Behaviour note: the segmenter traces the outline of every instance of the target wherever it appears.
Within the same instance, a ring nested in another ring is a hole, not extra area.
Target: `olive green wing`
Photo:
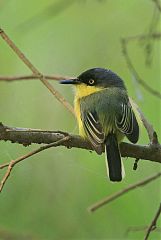
[[[139,126],[137,120],[133,111],[130,103],[128,102],[126,103],[122,103],[120,106],[115,119],[116,125],[119,130],[126,135],[126,136],[132,143],[136,143],[138,141],[139,135]]]
[[[99,121],[99,119],[97,114],[94,110],[93,112],[87,111],[89,112],[82,112],[81,114],[84,130],[89,141],[90,141],[94,148],[97,153],[100,154],[102,153],[102,144],[103,144],[105,139],[105,135],[104,135],[102,127]]]

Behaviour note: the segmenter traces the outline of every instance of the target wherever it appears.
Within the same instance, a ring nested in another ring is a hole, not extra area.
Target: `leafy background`
[[[0,239],[143,239],[144,232],[129,233],[126,237],[125,232],[129,226],[144,226],[150,223],[159,204],[160,196],[160,181],[158,180],[143,188],[138,189],[113,202],[92,214],[86,210],[92,203],[156,172],[160,169],[159,164],[140,160],[138,171],[132,171],[134,159],[124,159],[126,172],[126,178],[122,183],[114,184],[107,182],[104,158],[84,150],[74,149],[69,150],[60,147],[51,149],[29,159],[16,167],[0,196]],[[120,38],[132,35],[147,34],[154,10],[154,1],[140,0],[116,0],[100,1],[96,0],[64,1],[44,0],[34,1],[8,0],[4,1],[0,0],[0,25],[38,69],[47,74],[60,74],[76,76],[85,70],[92,67],[102,67],[109,68],[118,73],[125,81],[129,94],[138,104],[149,120],[155,127],[159,136],[161,136],[160,121],[160,111],[161,103],[156,97],[151,95],[135,82],[133,77],[128,70],[121,49]],[[5,125],[67,131],[77,134],[77,126],[74,118],[51,94],[42,84],[39,80],[28,80],[10,83],[0,82],[0,119]],[[160,54],[159,42],[153,45],[153,61],[151,67],[145,66],[145,50],[143,45],[134,42],[129,44],[129,51],[136,68],[144,80],[154,88],[160,90]],[[1,38],[0,43],[0,75],[11,75],[30,74],[30,72],[6,44]],[[28,152],[37,146],[26,148],[15,144],[0,142],[0,162],[8,161]],[[57,89],[72,103],[73,99],[73,90],[69,87],[60,85],[56,82],[52,82],[53,86]],[[146,133],[143,129],[139,140],[141,144],[146,144],[148,140]],[[150,239],[160,239],[160,233],[153,232]],[[5,173],[1,169],[0,178]]]

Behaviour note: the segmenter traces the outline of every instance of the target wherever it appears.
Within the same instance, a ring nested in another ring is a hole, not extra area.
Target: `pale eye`
[[[95,81],[92,79],[90,79],[89,82],[90,85],[93,85]]]

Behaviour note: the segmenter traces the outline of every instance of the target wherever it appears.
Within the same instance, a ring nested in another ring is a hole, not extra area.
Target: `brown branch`
[[[136,189],[136,188],[144,186],[149,183],[155,180],[161,176],[161,172],[160,172],[156,174],[143,180],[136,183],[132,185],[130,185],[126,188],[119,191],[109,196],[108,196],[101,200],[91,206],[90,206],[88,210],[91,212],[93,212],[100,208],[101,207],[111,202],[125,194],[132,190]]]
[[[53,147],[59,146],[60,145],[64,142],[70,139],[69,138],[68,136],[65,137],[53,143],[47,144],[49,145],[42,146],[35,150],[26,154],[26,155],[20,157],[15,160],[11,160],[10,163],[6,164],[0,165],[0,169],[1,169],[8,166],[7,170],[3,178],[0,183],[0,193],[1,193],[4,186],[11,173],[12,170],[15,165],[24,160],[40,152],[50,148]]]
[[[47,144],[52,143],[57,141],[63,138],[68,135],[69,136],[69,140],[62,143],[61,145],[70,148],[74,147],[76,148],[80,148],[89,150],[93,150],[91,144],[83,139],[83,138],[77,135],[69,134],[64,132],[58,131],[47,131],[37,130],[18,128],[14,128],[6,126],[5,127],[2,123],[0,126],[0,140],[9,141],[13,143],[17,143],[22,144],[26,146],[31,144],[33,143],[42,144],[40,143]],[[161,147],[158,143],[158,145],[139,145],[127,143],[126,144],[125,142],[120,144],[120,148],[122,157],[129,157],[137,159],[149,160],[155,162],[161,163]]]
[[[139,75],[134,66],[128,53],[127,46],[126,38],[123,38],[122,41],[122,47],[124,58],[125,56],[126,63],[130,71],[133,75],[134,76],[136,81],[147,91],[151,94],[160,99],[161,99],[161,93],[159,91],[155,90],[142,79]]]
[[[40,79],[39,75],[24,75],[20,76],[0,76],[0,81],[5,81],[10,82],[20,80],[40,80],[39,77]],[[59,80],[66,79],[75,78],[73,77],[59,75],[44,75],[44,78],[48,80]]]
[[[11,172],[14,165],[23,160],[28,158],[33,155],[51,147],[64,146],[68,148],[72,148],[73,147],[85,149],[89,150],[93,150],[89,142],[86,141],[79,136],[66,133],[67,132],[56,131],[58,132],[52,131],[46,131],[35,129],[14,128],[5,126],[2,124],[0,124],[0,140],[9,141],[13,143],[18,143],[27,146],[33,143],[42,144],[48,144],[37,149],[25,155],[20,157],[17,159],[10,162],[1,164],[0,169],[8,167],[6,173],[1,182],[0,187],[0,192],[3,187]],[[146,146],[136,145],[125,143],[120,144],[121,155],[124,157],[133,157],[133,158],[149,160],[161,163],[161,145],[150,145]],[[137,188],[135,186],[131,187],[132,189]],[[149,181],[151,180],[147,180],[147,182]],[[145,182],[144,184],[146,184],[146,180]]]
[[[157,134],[152,125],[146,118],[142,112],[139,108],[137,104],[130,98],[129,99],[130,101],[132,106],[134,105],[137,110],[138,110],[141,120],[147,132],[150,142],[150,144],[159,144],[159,143],[158,139]]]
[[[58,91],[54,89],[52,85],[48,82],[43,74],[36,68],[34,66],[26,57],[8,36],[0,27],[0,35],[4,40],[11,48],[26,66],[31,70],[34,75],[39,76],[39,78],[41,81],[48,89],[56,98],[59,101],[75,116],[73,108],[64,98]]]
[[[127,237],[128,236],[130,232],[136,232],[145,231],[150,227],[148,226],[132,226],[128,227],[128,228],[125,233],[125,237]],[[161,232],[161,228],[158,228],[154,230],[157,232]]]
[[[140,114],[142,121],[147,131],[149,138],[151,144],[159,144],[158,137],[156,132],[153,127],[145,117],[139,108],[138,109],[138,110]]]
[[[148,229],[145,237],[144,240],[147,240],[148,239],[151,232],[156,229],[157,225],[156,227],[157,223],[157,221],[161,213],[161,202],[159,206],[159,207],[154,217],[154,218],[151,223]]]

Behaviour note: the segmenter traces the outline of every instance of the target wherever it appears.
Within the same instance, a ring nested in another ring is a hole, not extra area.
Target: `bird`
[[[72,84],[75,88],[74,109],[78,124],[80,135],[91,143],[93,150],[95,150],[98,155],[105,151],[106,158],[107,174],[111,182],[120,182],[124,177],[124,168],[121,157],[119,144],[125,136],[131,142],[135,144],[139,138],[139,118],[137,110],[133,105],[128,97],[128,93],[123,80],[115,73],[111,69],[100,68],[92,68],[85,71],[75,78],[62,80],[59,82],[62,84]]]

